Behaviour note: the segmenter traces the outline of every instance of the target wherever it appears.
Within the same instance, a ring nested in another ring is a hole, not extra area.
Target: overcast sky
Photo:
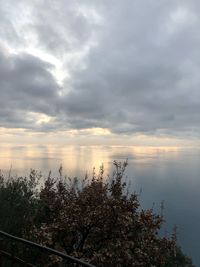
[[[5,0],[0,0],[0,124],[2,136],[9,133],[16,135],[23,131],[30,135],[42,133],[48,136],[61,132],[62,136],[83,135],[88,136],[92,135],[107,136],[108,140],[113,136],[131,138],[135,136],[173,138],[179,139],[186,138],[199,138],[200,126],[200,2],[196,0],[133,0],[83,0],[79,1],[71,0]]]

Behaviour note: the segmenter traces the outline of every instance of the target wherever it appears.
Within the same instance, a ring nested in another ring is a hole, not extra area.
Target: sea
[[[80,146],[70,145],[66,146],[48,145],[41,146],[33,145],[24,146],[14,145],[0,145],[0,170],[6,175],[12,174],[14,176],[28,176],[31,169],[37,170],[43,174],[44,180],[48,175],[50,170],[53,176],[59,176],[59,169],[62,165],[62,171],[65,176],[82,178],[86,175],[91,176],[95,167],[95,172],[98,173],[99,167],[103,164],[105,172],[105,178],[113,173],[114,168],[113,161],[122,162],[128,160],[128,165],[124,176],[129,192],[134,192],[138,193],[142,209],[153,208],[156,212],[160,212],[161,203],[164,203],[164,212],[165,222],[163,226],[163,233],[171,234],[176,224],[177,230],[178,243],[181,247],[184,253],[193,259],[195,266],[200,266],[200,256],[199,252],[200,234],[200,148],[196,147],[150,147],[128,146]]]

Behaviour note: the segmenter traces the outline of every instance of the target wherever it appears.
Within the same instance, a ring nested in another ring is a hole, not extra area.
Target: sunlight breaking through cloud
[[[131,1],[122,4],[112,1],[68,1],[67,6],[65,0],[53,1],[38,1],[32,2],[19,0],[14,6],[12,0],[0,3],[0,21],[2,28],[0,35],[0,86],[1,90],[0,123],[1,128],[25,129],[34,132],[49,133],[73,131],[81,135],[114,136],[128,136],[132,138],[136,135],[155,136],[159,138],[199,138],[200,91],[199,64],[199,41],[198,36],[200,21],[198,14],[200,10],[200,5],[195,1],[168,1],[168,4],[155,2]],[[35,113],[42,114],[41,118],[28,116]]]

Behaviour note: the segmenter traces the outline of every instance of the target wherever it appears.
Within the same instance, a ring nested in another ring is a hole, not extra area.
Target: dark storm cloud
[[[200,10],[200,5],[195,1],[127,1],[75,1],[61,1],[38,1],[33,4],[26,1],[19,1],[32,15],[28,23],[19,22],[21,31],[26,34],[32,34],[36,40],[37,48],[56,57],[63,62],[63,66],[70,77],[63,84],[61,89],[56,83],[56,78],[50,73],[54,66],[45,62],[41,59],[31,56],[26,53],[6,56],[2,52],[0,56],[1,98],[0,102],[1,126],[10,127],[31,127],[36,130],[40,129],[45,131],[69,129],[80,129],[98,127],[109,128],[112,132],[129,134],[133,133],[156,134],[174,134],[178,136],[187,133],[198,134],[200,119],[199,115],[200,109],[200,66],[199,47],[200,43],[199,34],[200,20],[198,14]],[[29,119],[23,115],[28,112],[38,112],[53,117],[51,123],[36,125],[33,118]],[[2,42],[11,42],[5,33],[1,37]],[[13,107],[12,111],[6,104]],[[13,19],[10,14],[11,25]],[[58,93],[62,89],[62,96]],[[17,25],[13,28],[16,32]]]
[[[47,71],[53,67],[48,63],[46,63],[32,56],[26,54],[14,55],[10,56],[4,52],[0,51],[0,123],[1,127],[6,127],[35,128],[35,122],[30,115],[31,113],[43,113],[53,117],[56,113],[56,105],[53,105],[55,100],[58,98],[57,91],[58,93],[58,87],[49,71]]]

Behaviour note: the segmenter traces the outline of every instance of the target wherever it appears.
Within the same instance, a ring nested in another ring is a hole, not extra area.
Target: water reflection
[[[151,208],[153,203],[157,203],[155,209],[159,209],[160,201],[165,200],[165,215],[167,222],[165,226],[167,231],[171,231],[175,223],[178,225],[179,241],[186,253],[194,258],[196,265],[200,267],[200,259],[198,247],[200,232],[199,226],[200,216],[200,209],[197,204],[200,203],[200,197],[199,193],[200,183],[199,175],[200,171],[200,150],[196,149],[186,149],[174,147],[158,147],[160,148],[109,146],[33,146],[28,147],[20,146],[14,146],[0,147],[0,169],[7,172],[12,164],[12,172],[21,175],[28,174],[31,167],[40,170],[46,175],[50,169],[55,175],[61,163],[63,165],[64,173],[70,176],[75,176],[82,177],[86,172],[91,173],[94,166],[97,168],[103,163],[107,174],[112,172],[113,168],[112,164],[113,160],[124,161],[128,157],[129,163],[127,171],[128,180],[131,182],[130,190],[139,192],[142,187],[142,193],[140,197],[143,208]]]
[[[9,169],[12,164],[12,172],[22,175],[28,172],[32,168],[39,170],[45,173],[50,170],[54,172],[58,170],[61,163],[64,169],[69,175],[76,176],[85,173],[86,171],[90,172],[94,166],[97,168],[103,163],[108,173],[112,167],[113,160],[123,161],[128,158],[130,163],[133,163],[142,169],[148,167],[148,164],[153,164],[155,160],[159,161],[166,160],[170,153],[170,158],[177,157],[180,149],[175,147],[165,148],[151,148],[141,147],[101,146],[55,146],[51,145],[45,146],[33,146],[14,146],[0,147],[0,168],[5,171]]]

